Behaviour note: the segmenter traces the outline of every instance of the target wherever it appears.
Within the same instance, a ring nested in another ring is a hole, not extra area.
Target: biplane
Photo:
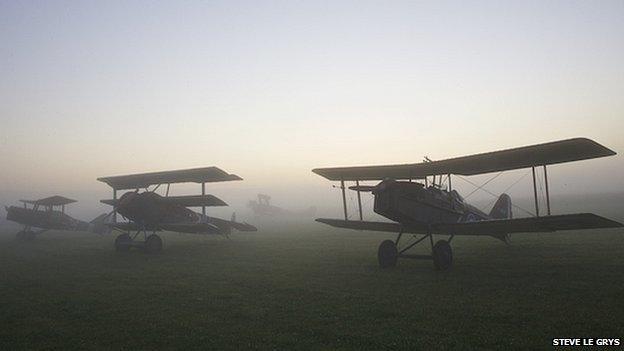
[[[90,222],[86,222],[75,219],[65,213],[65,206],[77,201],[61,196],[57,195],[37,200],[19,200],[23,203],[23,207],[15,206],[6,207],[7,216],[7,220],[13,221],[23,225],[23,229],[16,234],[17,239],[23,241],[28,241],[33,240],[36,236],[49,230],[86,231],[102,234],[109,232],[108,228],[105,224],[107,214],[102,214]],[[39,228],[39,230],[33,230],[33,228]]]
[[[513,233],[546,232],[622,227],[621,223],[590,213],[551,215],[547,166],[568,162],[591,159],[615,155],[615,152],[587,138],[576,138],[486,153],[435,161],[427,159],[422,163],[390,165],[322,168],[312,169],[313,172],[332,181],[340,181],[345,219],[318,218],[316,221],[340,228],[398,233],[396,239],[382,241],[378,248],[378,262],[381,268],[394,267],[399,258],[422,259],[432,260],[436,269],[445,270],[452,266],[453,257],[450,244],[455,235],[479,236],[484,235],[507,241],[508,235]],[[467,203],[457,191],[452,188],[452,176],[468,176],[519,169],[530,168],[532,173],[535,211],[532,217],[513,218],[511,198],[506,194],[500,195],[490,212],[486,213]],[[371,192],[374,197],[374,212],[392,221],[363,221],[361,192]],[[344,183],[349,181],[356,182],[349,189],[357,192],[359,220],[349,220]],[[541,167],[545,186],[546,215],[540,215],[536,177],[536,169]],[[423,255],[410,254],[409,250],[428,239],[431,247],[431,254]],[[404,234],[414,234],[414,241],[399,249],[400,241]],[[443,235],[449,238],[434,242],[433,235]],[[360,185],[364,181],[381,181],[375,185]]]
[[[161,252],[162,248],[162,242],[156,231],[169,231],[183,233],[202,234],[206,235],[211,234],[228,236],[234,230],[248,232],[257,231],[257,228],[244,222],[237,222],[233,213],[231,220],[206,216],[206,207],[217,206],[228,206],[225,202],[213,195],[206,194],[204,186],[208,183],[243,180],[239,176],[228,173],[216,167],[198,168],[97,178],[107,184],[113,189],[113,199],[101,200],[101,202],[113,206],[111,227],[122,232],[115,240],[115,248],[119,251],[127,251],[132,247],[140,248],[149,253]],[[170,185],[178,183],[196,183],[201,184],[201,195],[179,196],[169,196]],[[166,186],[164,196],[156,192],[162,185]],[[118,190],[132,190],[125,193],[117,199]],[[201,214],[189,209],[189,207],[201,207]],[[117,222],[117,214],[125,218],[127,222]]]

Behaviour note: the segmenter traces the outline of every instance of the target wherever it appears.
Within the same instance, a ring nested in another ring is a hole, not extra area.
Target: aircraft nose
[[[383,180],[378,184],[377,184],[373,192],[376,193],[385,191],[393,182],[396,182],[393,179],[387,178]]]
[[[117,203],[117,208],[123,208],[127,206],[136,196],[136,192],[128,192],[122,195]]]

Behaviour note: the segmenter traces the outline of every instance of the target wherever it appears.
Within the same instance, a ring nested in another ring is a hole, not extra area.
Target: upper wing
[[[54,196],[53,196],[37,200],[20,200],[21,202],[30,204],[34,205],[49,206],[56,206],[65,205],[76,202],[78,201],[71,199],[62,196],[56,195]]]
[[[103,177],[96,179],[107,184],[113,188],[118,190],[129,189],[145,188],[151,185],[158,184],[165,184],[191,182],[197,183],[218,182],[238,180],[242,180],[242,178],[234,174],[230,174],[217,167],[205,167],[201,168],[146,173],[107,177]]]
[[[573,230],[623,227],[624,224],[590,213],[559,215],[511,219],[489,220],[462,223],[442,224],[435,224],[431,226],[431,234],[462,235],[496,235],[527,232],[552,232],[562,230]],[[328,224],[335,227],[364,230],[391,232],[397,233],[401,231],[405,233],[428,234],[427,225],[403,225],[399,223],[389,222],[347,221],[343,220],[319,218],[317,221]]]
[[[449,174],[472,175],[546,165],[596,158],[615,155],[615,152],[587,138],[570,139],[504,150],[423,163],[373,166],[322,168],[312,169],[313,172],[333,181],[342,180],[348,181],[363,180],[382,180],[386,178],[401,179],[417,179],[432,175]]]
[[[187,207],[214,206],[228,206],[227,203],[213,195],[201,195],[179,196],[173,196],[161,197],[162,201],[169,203],[173,203]],[[101,200],[101,202],[109,205],[115,206],[119,200],[108,199],[104,200]]]

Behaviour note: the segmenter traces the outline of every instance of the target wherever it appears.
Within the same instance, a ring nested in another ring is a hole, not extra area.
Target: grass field
[[[377,244],[390,235],[339,230],[308,221],[304,224],[263,225],[260,233],[235,235],[230,239],[164,233],[165,253],[151,257],[136,250],[122,255],[112,249],[113,236],[99,237],[83,233],[49,232],[28,243],[15,242],[12,230],[5,229],[0,238],[0,349],[194,349],[371,349],[549,349],[553,337],[624,337],[624,237],[621,230],[564,234],[516,235],[510,247],[490,238],[456,238],[453,242],[455,265],[450,272],[435,272],[430,261],[402,260],[394,270],[379,270],[376,261]]]

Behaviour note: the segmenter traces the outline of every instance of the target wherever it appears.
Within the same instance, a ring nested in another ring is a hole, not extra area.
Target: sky
[[[339,203],[338,190],[309,170],[325,166],[421,162],[424,156],[438,159],[580,136],[589,137],[620,153],[624,151],[624,1],[429,1],[118,1],[0,1],[0,8],[0,202],[7,206],[18,198],[46,196],[59,193],[79,199],[83,208],[95,211],[99,198],[110,197],[110,189],[94,179],[101,176],[215,165],[245,178],[243,182],[214,185],[210,190],[239,206],[259,192],[273,194],[274,202],[301,207]],[[620,192],[624,187],[622,155],[609,158],[554,166],[549,171],[553,194]],[[518,171],[489,185],[500,192],[525,173]],[[531,188],[527,178],[516,190],[520,196]],[[455,182],[463,194],[472,191],[472,186]],[[197,185],[184,185],[180,192],[194,192]],[[475,181],[489,180],[488,174]]]

